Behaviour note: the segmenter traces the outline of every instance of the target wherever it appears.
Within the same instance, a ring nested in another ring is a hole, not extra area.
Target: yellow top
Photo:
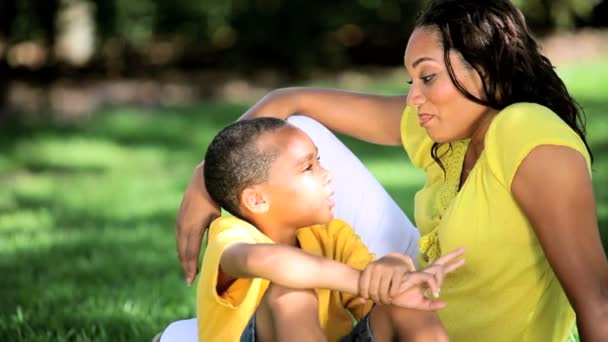
[[[442,289],[442,297],[449,305],[438,313],[453,341],[564,341],[574,324],[575,316],[557,279],[544,255],[530,222],[518,206],[511,192],[511,184],[518,166],[531,150],[540,145],[561,145],[575,149],[584,155],[590,168],[589,157],[584,144],[575,132],[548,108],[532,103],[518,103],[503,109],[493,120],[486,134],[484,150],[459,192],[458,188],[463,161],[469,140],[453,142],[450,149],[446,143],[438,152],[446,169],[445,175],[431,157],[430,151],[433,143],[419,124],[415,108],[406,107],[400,124],[403,144],[413,164],[426,171],[426,184],[415,196],[415,220],[420,231],[420,261],[423,265],[437,258],[443,252],[447,252],[462,246],[466,247],[466,265],[447,278]]]
[[[245,327],[253,315],[269,284],[268,280],[259,278],[247,279],[239,279],[226,291],[220,296],[216,292],[217,277],[222,253],[230,245],[236,243],[274,243],[270,239],[249,223],[234,217],[220,217],[212,223],[209,232],[208,244],[203,259],[202,270],[197,289],[197,309],[199,341],[239,341]],[[358,269],[362,269],[375,258],[370,253],[352,229],[346,222],[336,219],[325,225],[317,225],[297,230],[297,238],[303,250],[347,264]],[[361,304],[354,295],[323,289],[317,289],[319,303],[319,320],[329,341],[337,341],[351,331],[353,327],[352,315],[359,320],[371,310],[372,303]],[[298,272],[297,265],[294,265],[293,271]]]

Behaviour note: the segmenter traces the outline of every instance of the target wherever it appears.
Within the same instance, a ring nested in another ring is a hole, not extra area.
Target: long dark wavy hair
[[[444,52],[444,59],[450,78],[457,89],[469,100],[499,110],[517,102],[530,102],[539,104],[549,108],[580,136],[586,147],[592,161],[593,157],[586,139],[585,116],[581,107],[569,94],[563,82],[556,73],[552,64],[540,51],[535,39],[531,36],[522,13],[508,0],[434,0],[417,18],[415,27],[437,29],[441,35]],[[456,78],[449,56],[450,50],[456,50],[461,54],[465,62],[475,69],[483,81],[485,99],[480,99],[468,92]],[[435,143],[431,150],[431,155],[441,168],[445,170],[438,154],[440,144]]]

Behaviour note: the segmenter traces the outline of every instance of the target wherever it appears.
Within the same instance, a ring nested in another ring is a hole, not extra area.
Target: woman
[[[333,130],[373,143],[403,145],[412,163],[426,172],[426,183],[415,197],[415,222],[421,234],[419,262],[425,264],[457,246],[467,246],[467,265],[444,283],[441,296],[449,305],[439,313],[453,341],[564,341],[573,325],[576,316],[581,339],[585,341],[608,341],[608,300],[608,264],[600,240],[590,173],[591,154],[586,140],[580,110],[528,31],[523,16],[509,1],[438,0],[432,2],[418,19],[405,51],[404,64],[412,80],[408,96],[381,96],[323,89],[289,88],[271,92],[243,115],[244,119],[261,116],[287,117],[295,113],[303,113]],[[198,227],[205,226],[217,212],[216,206],[207,199],[196,174],[186,192],[178,218],[178,246],[180,258],[190,281],[196,272],[195,262],[202,232]]]

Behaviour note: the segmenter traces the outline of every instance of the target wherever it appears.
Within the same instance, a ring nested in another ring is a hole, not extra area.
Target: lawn
[[[207,102],[188,107],[154,109],[118,108],[100,111],[79,122],[63,123],[31,119],[27,123],[9,122],[0,128],[0,288],[0,341],[145,341],[173,320],[195,316],[195,290],[184,283],[175,253],[174,220],[181,196],[194,165],[202,158],[206,146],[214,134],[246,109],[245,105]],[[558,68],[574,95],[587,111],[589,138],[595,153],[594,183],[598,205],[598,217],[604,238],[608,238],[608,117],[608,63],[597,63]],[[413,195],[424,179],[422,174],[411,167],[401,149],[370,146],[346,139],[348,143],[381,180],[406,212],[411,215]],[[405,75],[403,80],[390,80],[384,83],[362,85],[363,89],[393,93],[399,91],[405,82]]]

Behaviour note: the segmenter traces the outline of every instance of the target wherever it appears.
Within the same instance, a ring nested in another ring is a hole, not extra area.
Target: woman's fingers
[[[415,286],[419,287],[424,288],[428,287],[432,292],[432,293],[435,298],[439,297],[440,289],[436,279],[432,274],[424,272],[413,272],[408,274],[405,280],[401,284],[400,289],[402,292],[407,290]]]
[[[466,248],[462,247],[451,252],[446,254],[439,258],[432,264],[436,265],[443,265],[450,262],[460,256],[464,254]]]
[[[448,274],[463,266],[465,263],[465,259],[463,258],[464,259],[460,259],[452,263],[445,265],[444,270],[444,274]]]

